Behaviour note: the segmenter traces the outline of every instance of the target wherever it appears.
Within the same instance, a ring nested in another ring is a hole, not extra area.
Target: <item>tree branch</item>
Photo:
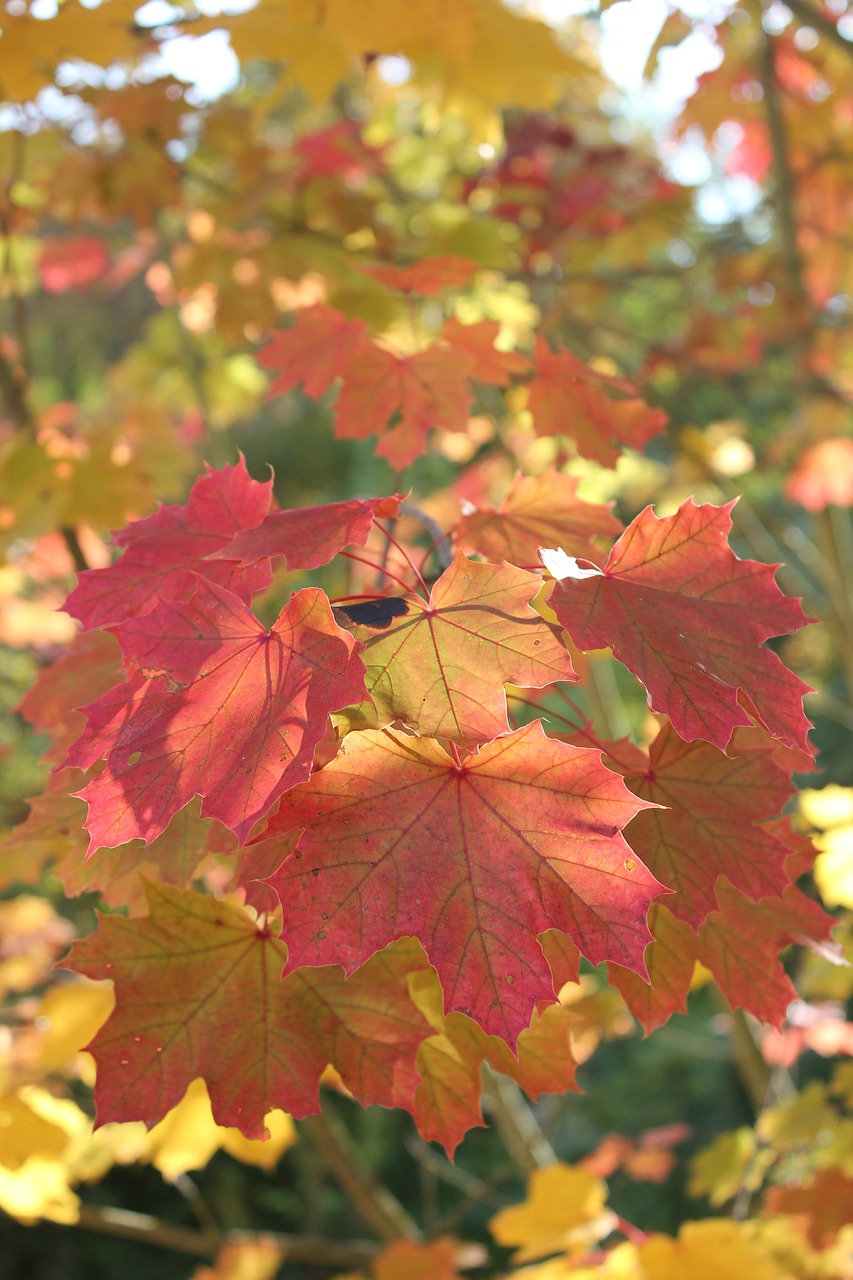
[[[785,0],[787,7],[804,23],[845,51],[848,55],[853,56],[853,44],[843,36],[835,23],[805,0]]]
[[[223,1233],[207,1232],[163,1221],[149,1215],[123,1209],[83,1204],[80,1208],[79,1219],[75,1225],[86,1230],[128,1239],[198,1257],[211,1258],[226,1244],[251,1242],[260,1239],[269,1240],[283,1249],[290,1262],[324,1265],[331,1267],[354,1267],[362,1265],[376,1255],[378,1247],[370,1241],[356,1240],[333,1241],[320,1237],[304,1236],[273,1232],[228,1231]]]
[[[514,1081],[494,1071],[488,1064],[483,1064],[482,1071],[484,1090],[496,1126],[508,1152],[517,1166],[527,1174],[539,1168],[544,1168],[556,1161],[556,1156],[521,1091]]]
[[[328,1109],[319,1115],[307,1117],[300,1122],[301,1127],[324,1160],[330,1172],[345,1192],[353,1205],[384,1241],[391,1241],[403,1238],[418,1240],[421,1236],[420,1230],[390,1190],[378,1183],[363,1161],[355,1143],[342,1121]]]

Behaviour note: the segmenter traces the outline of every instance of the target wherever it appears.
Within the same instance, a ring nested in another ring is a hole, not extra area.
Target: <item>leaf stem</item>
[[[392,547],[398,550],[405,560],[409,567],[415,575],[419,586],[423,593],[426,599],[429,597],[429,592],[424,579],[420,570],[415,564],[410,555],[385,526],[376,520],[375,525],[386,538]]]
[[[353,552],[343,551],[338,553],[343,557],[363,564],[371,568],[391,581],[395,582],[408,592],[413,592],[415,589],[412,585],[388,570],[387,568],[365,557],[360,556]]]

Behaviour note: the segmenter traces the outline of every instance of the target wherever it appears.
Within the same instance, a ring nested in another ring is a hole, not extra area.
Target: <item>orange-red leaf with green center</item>
[[[353,633],[362,643],[361,655],[366,667],[365,684],[371,701],[344,714],[350,727],[383,727],[398,718],[420,734],[470,743],[489,739],[509,730],[504,683],[537,688],[562,680],[577,679],[561,633],[537,614],[529,605],[542,589],[542,579],[508,564],[497,566],[473,563],[458,551],[451,565],[434,585],[428,603],[414,593],[401,598],[406,611],[379,630],[366,625],[353,626]]]
[[[341,962],[349,972],[393,939],[409,934],[419,938],[444,987],[446,1009],[468,1013],[486,1032],[504,1037],[512,1048],[530,1020],[537,999],[554,999],[551,973],[536,935],[553,927],[567,932],[593,964],[609,958],[643,970],[647,904],[662,888],[625,843],[620,829],[647,803],[631,795],[620,778],[603,767],[597,753],[549,740],[537,722],[488,743],[458,765],[437,742],[388,730],[350,734],[333,762],[284,796],[266,834],[304,829],[298,848],[271,879],[284,907],[284,932],[291,951],[289,966]]]
[[[201,816],[217,818],[242,840],[282,793],[309,775],[315,748],[325,733],[328,715],[364,695],[363,668],[351,636],[336,626],[326,597],[317,588],[300,591],[287,603],[269,633],[234,594],[199,578],[192,599],[183,605],[162,600],[150,613],[117,629],[125,658],[133,666],[127,680],[86,709],[89,725],[70,753],[68,763],[87,769],[100,757],[107,761],[104,771],[80,793],[90,806],[86,824],[92,847],[115,847],[137,837],[149,842],[161,834],[174,814],[197,794],[202,796]]]
[[[336,408],[335,431],[339,437],[356,438],[380,435],[376,451],[398,469],[406,466],[424,453],[427,435],[433,429],[463,432],[468,423],[471,393],[467,380],[468,360],[445,345],[437,344],[412,355],[399,355],[370,342],[349,361],[343,375],[343,384]],[[394,423],[385,429],[391,417]]]
[[[702,738],[725,750],[735,727],[752,724],[752,715],[775,737],[790,746],[808,750],[807,736],[810,726],[801,706],[806,687],[762,642],[767,638],[795,631],[807,622],[798,600],[784,596],[774,581],[775,567],[738,559],[727,544],[731,506],[696,505],[689,498],[675,514],[659,520],[649,506],[635,519],[614,546],[603,570],[578,566],[568,557],[542,555],[559,581],[548,602],[576,645],[585,650],[611,647],[615,656],[644,683],[652,709],[667,715],[678,735],[687,741]]]
[[[538,547],[560,547],[572,556],[588,555],[598,539],[614,539],[623,527],[606,506],[586,502],[577,497],[578,479],[550,469],[535,477],[517,475],[499,508],[468,509],[453,529],[454,543],[465,550],[479,553],[494,564],[506,560],[515,565],[537,564]]]
[[[535,375],[529,386],[527,406],[538,434],[564,435],[573,440],[579,454],[608,467],[615,466],[624,445],[641,450],[648,441],[664,430],[668,418],[664,410],[652,408],[636,397],[636,389],[628,380],[601,373],[588,366],[567,350],[552,352],[543,338],[538,338],[535,351]],[[608,394],[608,390],[625,394],[630,398],[617,399]]]
[[[276,375],[267,393],[268,399],[290,392],[301,383],[306,395],[315,399],[325,393],[342,373],[353,353],[368,345],[365,322],[349,318],[322,303],[299,311],[292,327],[277,333],[263,349],[258,358],[260,364]]]
[[[135,919],[101,918],[97,932],[75,945],[65,965],[90,977],[115,981],[116,1009],[89,1047],[99,1065],[95,1095],[99,1122],[143,1120],[150,1128],[179,1102],[193,1078],[206,1080],[216,1122],[238,1128],[250,1139],[264,1136],[264,1114],[277,1107],[299,1116],[319,1111],[319,1078],[330,1061],[360,1102],[412,1108],[418,1077],[415,1063],[418,1047],[432,1029],[408,996],[408,974],[423,961],[418,948],[404,942],[378,956],[347,980],[339,966],[302,970],[280,979],[287,949],[241,909],[224,901],[159,885],[149,885],[150,916]]]
[[[625,774],[625,782],[635,794],[666,807],[638,814],[631,831],[631,845],[658,879],[675,892],[666,899],[666,908],[695,929],[717,905],[716,886],[722,875],[749,897],[755,900],[780,894],[790,880],[784,864],[790,850],[761,820],[777,816],[793,793],[788,778],[773,760],[774,744],[765,738],[764,744],[744,745],[734,759],[705,742],[684,743],[669,725],[664,726],[651,746],[648,768],[642,772]]]

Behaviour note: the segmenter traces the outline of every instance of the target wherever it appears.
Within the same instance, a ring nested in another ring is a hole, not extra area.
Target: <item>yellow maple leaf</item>
[[[203,1167],[217,1150],[224,1149],[242,1162],[270,1169],[275,1165],[283,1152],[295,1142],[296,1134],[292,1119],[281,1111],[272,1111],[264,1120],[271,1137],[264,1141],[251,1141],[235,1130],[217,1125],[213,1118],[206,1083],[201,1079],[196,1079],[190,1085],[183,1099],[149,1132],[148,1157],[165,1178],[172,1179],[189,1170]]]
[[[39,1050],[39,1064],[43,1070],[52,1071],[65,1067],[89,1043],[112,1012],[114,1005],[113,985],[108,981],[97,982],[84,979],[55,986],[45,994],[38,1011],[37,1023],[42,1035]]]
[[[722,1219],[685,1223],[676,1239],[664,1236],[655,1236],[638,1248],[642,1280],[732,1280],[733,1276],[748,1276],[750,1280],[795,1280],[794,1276],[778,1263],[769,1251],[754,1240],[751,1224]]]
[[[533,1172],[530,1181],[527,1199],[521,1204],[504,1209],[491,1219],[490,1230],[496,1241],[503,1246],[519,1246],[513,1256],[517,1262],[533,1260],[554,1253],[585,1249],[592,1243],[605,1237],[615,1226],[615,1215],[606,1210],[607,1184],[585,1171],[560,1162]]]
[[[714,1207],[718,1207],[734,1197],[743,1186],[753,1191],[760,1181],[760,1176],[754,1167],[758,1150],[756,1136],[751,1128],[744,1127],[721,1135],[691,1159],[688,1189],[690,1196],[705,1196]],[[772,1154],[768,1152],[768,1160],[772,1159]]]

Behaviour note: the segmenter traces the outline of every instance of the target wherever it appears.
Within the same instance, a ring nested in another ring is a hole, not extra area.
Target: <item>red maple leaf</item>
[[[733,1008],[743,1007],[762,1020],[780,1028],[784,1020],[788,1004],[798,995],[778,958],[781,949],[794,942],[825,944],[836,921],[792,883],[778,896],[753,903],[724,880],[718,887],[719,909],[709,915],[700,930],[699,959],[713,974],[720,989]]]
[[[625,967],[611,966],[611,978],[647,1031],[666,1022],[672,1013],[684,1010],[697,960],[709,970],[732,1008],[745,1008],[757,1018],[778,1027],[783,1023],[788,1005],[797,994],[778,957],[780,950],[794,942],[825,944],[835,920],[791,883],[778,896],[764,898],[756,904],[723,878],[717,886],[718,908],[707,916],[696,935],[688,925],[676,919],[663,902],[653,904],[648,918],[655,940],[646,950],[649,985]]]
[[[754,901],[781,893],[789,881],[785,864],[790,850],[761,820],[777,815],[793,793],[785,773],[774,763],[772,742],[741,745],[734,759],[705,742],[684,743],[668,724],[663,727],[651,747],[648,767],[644,772],[626,774],[626,783],[635,794],[666,807],[639,813],[631,829],[631,845],[656,877],[674,891],[665,904],[674,916],[696,928],[717,905],[716,886],[722,875]]]
[[[442,255],[405,267],[383,263],[367,265],[363,268],[368,275],[395,290],[418,293],[423,296],[434,296],[448,289],[464,286],[483,268],[471,259],[455,255]]]
[[[423,453],[427,435],[431,429],[464,430],[468,422],[471,393],[467,381],[468,359],[445,345],[437,344],[412,355],[399,355],[370,342],[348,362],[343,374],[343,384],[336,410],[335,430],[343,438],[363,438],[380,433],[376,451],[398,469],[406,466]],[[393,417],[394,421],[386,432],[386,423]]]
[[[165,506],[113,535],[114,544],[125,549],[119,561],[110,567],[82,572],[64,607],[90,629],[136,617],[150,609],[158,599],[187,599],[193,588],[195,574],[200,573],[238,595],[246,603],[273,580],[269,552],[251,564],[212,558],[239,533],[259,525],[270,510],[272,480],[261,483],[250,478],[242,456],[237,464],[214,471],[210,468],[194,483],[185,506]]]
[[[559,580],[548,603],[580,649],[609,648],[644,683],[652,709],[668,716],[679,736],[688,741],[703,738],[724,750],[735,728],[758,720],[770,734],[790,746],[809,751],[807,736],[810,726],[801,706],[806,687],[762,642],[769,637],[793,632],[808,622],[798,601],[784,596],[774,582],[775,567],[738,559],[727,545],[731,506],[696,505],[689,498],[675,514],[659,520],[649,506],[635,519],[614,546],[603,570],[581,567],[569,557],[544,553],[543,560]]]
[[[88,726],[67,762],[86,769],[101,757],[107,760],[105,770],[80,793],[90,806],[87,824],[92,847],[114,847],[137,837],[149,842],[164,830],[172,816],[197,794],[203,796],[202,817],[216,817],[242,840],[280,794],[309,775],[315,747],[325,733],[328,714],[364,696],[363,667],[351,637],[336,626],[326,597],[317,588],[300,591],[287,603],[269,633],[232,592],[200,578],[188,603],[160,602],[150,613],[117,629],[125,660],[132,665],[128,680],[87,708]]]
[[[536,564],[539,547],[561,547],[571,555],[587,555],[598,538],[612,539],[621,532],[622,526],[605,505],[586,502],[577,497],[578,479],[550,469],[535,477],[516,475],[506,496],[499,507],[468,508],[452,531],[454,542],[465,550],[477,552],[495,564],[505,559],[516,565]]]
[[[614,466],[625,444],[641,450],[649,440],[663,431],[667,421],[664,411],[650,407],[636,397],[637,389],[630,381],[598,372],[586,365],[569,351],[552,352],[544,339],[538,338],[535,351],[536,375],[529,385],[528,406],[538,433],[564,435],[572,439],[581,455],[609,467]],[[615,399],[605,389],[626,394],[628,399]]]
[[[536,722],[487,744],[459,764],[437,742],[387,730],[351,734],[332,763],[284,796],[267,834],[303,828],[300,845],[271,880],[284,906],[291,967],[340,961],[349,972],[397,936],[418,936],[442,980],[447,1008],[469,1014],[490,1034],[501,1035],[513,1047],[538,998],[553,1000],[552,978],[536,935],[553,927],[567,931],[593,964],[610,957],[642,970],[642,953],[649,936],[645,922],[648,903],[662,889],[625,843],[620,830],[646,803],[630,795],[621,778],[605,769],[596,753],[549,740]]]
[[[99,631],[77,635],[67,650],[57,661],[41,670],[34,684],[22,698],[17,708],[40,732],[52,735],[52,747],[44,756],[45,760],[58,765],[64,760],[71,745],[85,728],[85,717],[77,708],[83,703],[97,699],[120,678],[121,652],[114,635]]]
[[[454,350],[467,359],[469,376],[478,381],[506,388],[514,377],[526,374],[530,368],[529,358],[517,352],[500,350],[494,345],[501,329],[499,322],[485,319],[472,324],[464,324],[453,315],[443,325],[441,336]]]
[[[323,303],[298,311],[292,327],[277,333],[258,355],[259,364],[277,374],[267,392],[268,399],[291,391],[301,384],[306,395],[316,398],[325,393],[342,373],[353,353],[368,346],[366,336],[367,327],[361,319],[350,319]]]
[[[377,519],[386,518],[393,519],[397,516],[402,496],[396,495],[387,498],[359,499],[272,512],[256,527],[239,534],[212,558],[238,559],[247,563],[258,562],[263,556],[284,557],[288,571],[311,570],[329,562],[347,545],[364,545]]]
[[[513,1079],[534,1100],[544,1093],[562,1093],[577,1088],[575,1081],[576,1064],[572,1054],[570,1033],[573,1021],[570,1011],[557,1004],[551,1004],[541,1011],[534,1011],[531,1025],[520,1033],[515,1056],[503,1040],[486,1034],[469,1018],[459,1013],[448,1014],[443,1032],[424,1041],[418,1054],[418,1067],[422,1077],[415,1097],[414,1118],[420,1133],[427,1140],[440,1142],[451,1155],[470,1128],[481,1125],[482,1065],[486,1061],[497,1071]],[[420,980],[424,975],[418,973],[413,980]]]
[[[399,719],[421,734],[471,743],[488,739],[509,730],[504,683],[536,688],[576,677],[561,634],[529,606],[542,589],[541,579],[505,563],[499,566],[475,564],[458,551],[451,565],[434,585],[428,602],[413,593],[394,600],[401,613],[380,631],[363,624],[352,629],[362,644],[361,654],[366,670],[365,684],[371,701],[346,715],[351,727],[381,727]]]
[[[158,599],[187,600],[199,575],[233,591],[247,604],[272,582],[272,564],[283,558],[289,571],[312,569],[328,562],[348,544],[364,545],[377,518],[397,516],[401,497],[355,500],[269,512],[271,480],[262,484],[249,478],[242,457],[236,466],[209,472],[195,483],[185,507],[165,507],[114,535],[114,542],[127,548],[118,562],[108,568],[81,573],[77,588],[70,594],[65,606],[89,627],[116,624],[145,612]]]
[[[248,1138],[264,1137],[264,1114],[279,1107],[299,1117],[320,1111],[318,1079],[330,1061],[349,1088],[362,1102],[412,1108],[417,1081],[416,1052],[431,1028],[408,994],[409,973],[419,964],[420,950],[405,942],[379,955],[347,980],[339,966],[306,969],[280,979],[287,950],[272,934],[231,903],[161,885],[148,885],[150,916],[136,919],[101,917],[97,932],[74,945],[65,966],[94,978],[115,981],[116,1009],[89,1047],[98,1065],[95,1098],[99,1123],[143,1120],[150,1128],[180,1101],[193,1078],[205,1078],[216,1123],[238,1127]]]
[[[44,240],[38,266],[39,276],[44,289],[48,292],[57,294],[72,290],[81,290],[106,274],[109,267],[109,256],[106,242],[98,236],[79,235],[61,239]]]
[[[618,965],[609,966],[609,980],[622,994],[629,1008],[647,1032],[666,1023],[672,1014],[684,1011],[699,954],[699,939],[691,927],[675,918],[660,901],[650,907],[648,923],[655,939],[647,948],[644,956],[648,978],[647,982],[634,971]]]

